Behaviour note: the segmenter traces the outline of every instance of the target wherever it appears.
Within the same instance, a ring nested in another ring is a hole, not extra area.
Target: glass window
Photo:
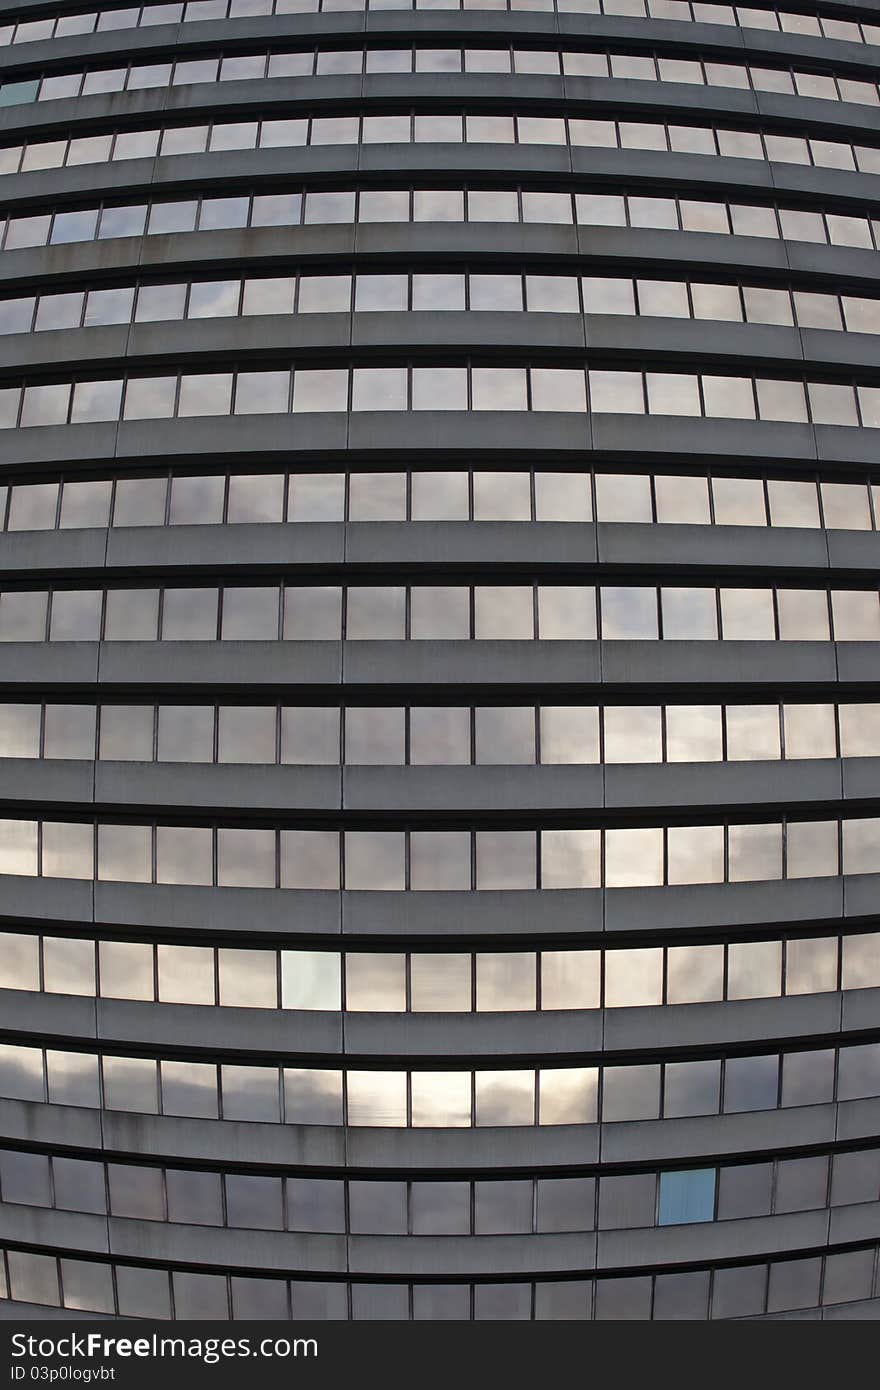
[[[539,709],[541,762],[546,764],[595,763],[599,761],[599,711],[594,707],[564,706],[546,706]]]
[[[2,704],[0,708],[0,756],[8,758],[31,758],[39,756],[41,709],[40,704]]]
[[[340,1180],[302,1177],[295,1178],[289,1176],[286,1180],[287,1198],[287,1229],[296,1231],[345,1232],[344,1183]]]
[[[824,590],[798,590],[778,589],[777,596],[780,640],[827,640],[829,636],[828,597]]]
[[[407,1234],[407,1196],[406,1183],[398,1181],[371,1181],[352,1179],[349,1183],[349,1218],[351,1234]]]
[[[663,878],[663,829],[658,827],[609,829],[605,831],[605,882],[608,887],[626,887],[662,884]]]
[[[471,760],[470,737],[470,712],[468,708],[445,707],[421,707],[415,706],[410,709],[410,762],[414,765],[431,765],[468,764]]]
[[[151,882],[152,878],[152,835],[150,826],[101,824],[98,828],[98,878],[107,881]]]
[[[537,590],[539,636],[542,641],[553,640],[570,641],[595,639],[597,635],[596,616],[596,591],[591,586],[539,585]]]
[[[275,1008],[277,1004],[277,962],[275,951],[220,948],[218,952],[219,966],[219,996],[221,1005],[255,1008]]]
[[[152,478],[118,479],[115,486],[113,525],[117,527],[163,525],[165,519],[167,478]]]
[[[49,634],[52,641],[96,641],[100,636],[103,593],[99,590],[55,590],[52,596],[52,603]]]
[[[99,941],[100,992],[103,997],[139,999],[152,1001],[154,997],[153,966],[153,947],[147,944],[122,941]]]
[[[169,761],[192,763],[201,762],[212,762],[214,757],[214,706],[179,705],[159,705],[158,724],[157,757],[160,762]]]
[[[281,886],[289,888],[322,889],[335,889],[339,887],[340,877],[340,852],[338,831],[281,831]]]
[[[757,1056],[727,1059],[725,1064],[724,1109],[727,1113],[755,1110],[775,1109],[777,1104],[779,1058],[775,1054],[767,1056]]]
[[[669,705],[665,709],[667,747],[666,756],[668,762],[716,761],[722,758],[721,710],[719,706],[706,705]],[[666,618],[666,609],[664,605],[664,631]],[[669,591],[664,592],[664,601]]]
[[[44,877],[90,879],[94,878],[94,830],[91,824],[61,823],[45,821],[43,825],[42,842],[42,872]]]
[[[284,593],[283,640],[339,640],[341,636],[342,590],[337,586],[311,586],[300,588],[287,588]]]
[[[467,520],[469,515],[468,486],[468,476],[466,472],[413,472],[411,479],[411,517],[413,521]]]
[[[347,889],[398,891],[405,887],[405,836],[403,832],[346,831],[345,836],[345,885]]]
[[[345,636],[349,640],[402,640],[405,636],[405,608],[406,590],[401,587],[368,587],[350,586],[347,591]]]
[[[27,990],[39,990],[39,936],[4,932],[0,938],[0,987],[5,988]]]
[[[604,640],[649,640],[658,638],[657,589],[629,586],[625,587],[602,587],[601,592],[602,636]]]
[[[662,761],[661,709],[657,706],[606,706],[604,713],[605,762],[610,764],[617,763],[649,763]]]
[[[94,942],[75,938],[59,938],[45,936],[43,940],[44,988],[48,992],[65,994],[94,996],[96,992],[95,973],[95,951]]]
[[[219,525],[222,520],[222,505],[227,484],[224,477],[174,477],[171,481],[171,505],[168,519],[171,525]]]
[[[534,952],[481,952],[476,955],[476,1006],[478,1011],[506,1011],[533,1010],[536,1006],[536,958]]]
[[[704,477],[658,475],[654,480],[657,521],[664,524],[708,524],[710,519],[708,480]]]
[[[349,519],[353,521],[390,520],[406,520],[406,475],[402,472],[392,473],[352,473],[349,480]]]
[[[714,1219],[716,1171],[713,1167],[683,1171],[661,1172],[659,1178],[658,1225],[674,1225],[710,1221]]]
[[[727,756],[729,760],[778,760],[781,756],[779,705],[727,705],[725,712],[727,739]]]
[[[782,826],[776,823],[749,825],[731,825],[728,829],[729,878],[731,882],[777,879],[781,877],[782,859]]]
[[[168,1220],[186,1225],[191,1224],[211,1226],[223,1225],[221,1178],[218,1173],[169,1168],[165,1173],[168,1214]]]
[[[471,1010],[471,957],[463,953],[429,953],[417,952],[411,956],[411,1009],[415,1012],[458,1012]]]
[[[880,636],[880,607],[877,591],[833,591],[831,595],[835,641],[877,640]]]
[[[110,479],[79,482],[66,482],[63,487],[61,508],[59,525],[61,529],[76,528],[106,527],[109,523],[112,483]]]
[[[476,763],[481,764],[529,764],[535,762],[535,720],[533,708],[478,707],[475,712],[475,735]]]
[[[532,831],[499,831],[485,830],[476,832],[476,885],[479,890],[530,889],[536,887],[536,834]]]
[[[402,1127],[406,1124],[406,1074],[402,1072],[359,1071],[350,1070],[347,1074],[348,1123],[353,1126]]]
[[[357,765],[399,765],[404,763],[405,733],[405,711],[401,708],[349,707],[345,712],[345,763]]]
[[[366,952],[348,952],[346,956],[346,1009],[354,1011],[385,1012],[403,1012],[406,1008],[406,963],[404,953]]]
[[[605,1004],[607,1008],[658,1005],[662,1003],[663,980],[663,948],[647,948],[622,950],[607,950],[605,956]]]
[[[771,1208],[773,1177],[773,1163],[754,1163],[722,1167],[718,1174],[718,1220],[769,1215]]]
[[[531,640],[534,635],[534,599],[532,586],[487,586],[477,585],[474,590],[474,635],[477,640]]]
[[[215,982],[214,951],[212,947],[189,947],[160,944],[157,949],[158,965],[158,998],[167,1003],[211,1005],[215,1004]]]
[[[579,522],[591,520],[592,512],[590,492],[587,475],[580,473],[558,473],[541,471],[534,474],[535,506],[535,520],[540,521],[560,521]]]
[[[159,594],[158,589],[112,589],[107,591],[106,602],[104,636],[105,640],[156,641],[158,630]]]
[[[712,482],[715,522],[719,525],[764,526],[767,522],[763,485],[760,479],[714,477]]]
[[[721,588],[720,593],[723,636],[725,640],[773,640],[775,636],[772,590],[766,589],[733,589]]]
[[[529,1125],[534,1124],[534,1071],[488,1071],[482,1070],[475,1073],[475,1124],[481,1126]]]
[[[606,1122],[657,1118],[659,1114],[660,1066],[653,1064],[605,1067],[603,1078],[603,1104],[602,1119]]]
[[[410,1197],[413,1234],[442,1235],[470,1234],[471,1223],[470,1208],[470,1182],[431,1182],[417,1181],[412,1184]]]
[[[601,832],[597,830],[545,830],[541,831],[541,882],[544,889],[600,887],[600,860]]]
[[[95,750],[95,731],[96,707],[92,705],[69,705],[46,705],[44,724],[44,758],[58,758],[93,759]]]
[[[842,973],[841,988],[846,989],[854,988],[873,987],[880,982],[880,933],[868,933],[864,934],[844,936],[842,940]]]
[[[274,887],[276,882],[275,845],[275,832],[271,830],[256,830],[219,828],[217,832],[217,881],[219,886],[253,887]]]
[[[475,472],[473,476],[473,519],[479,521],[505,520],[510,521],[527,521],[531,518],[530,475],[526,472]]]
[[[781,992],[781,976],[782,946],[780,941],[754,941],[742,943],[732,943],[728,949],[728,995],[729,999],[769,997],[778,996]]]
[[[288,764],[317,765],[336,764],[340,757],[339,726],[339,710],[334,707],[284,707],[281,714],[281,761]]]
[[[471,1123],[471,1074],[465,1071],[451,1072],[418,1072],[411,1073],[412,1127],[469,1127]]]
[[[720,1000],[723,996],[724,947],[721,943],[714,945],[695,945],[671,946],[667,948],[667,1003],[674,1004],[704,1002]]]
[[[651,478],[647,475],[634,475],[597,473],[595,478],[597,519],[601,522],[640,522],[651,523],[653,519],[653,508],[651,490]]]
[[[232,763],[274,763],[276,759],[276,707],[230,706],[221,706],[218,713],[218,761]]]
[[[721,1062],[714,1060],[703,1061],[667,1063],[665,1067],[664,1104],[664,1114],[666,1118],[717,1113],[719,1107]]]
[[[163,1114],[216,1118],[218,1112],[217,1069],[215,1065],[204,1063],[174,1062],[162,1061],[161,1066]]]
[[[787,758],[822,758],[835,757],[837,749],[834,714],[834,707],[830,705],[809,705],[787,704],[783,707],[785,736],[785,750]]]
[[[13,592],[0,593],[0,641],[44,641],[46,632],[46,613],[48,596],[46,592],[37,591],[29,592]]]
[[[105,1104],[108,1108],[143,1113],[158,1113],[157,1063],[151,1059],[116,1057],[105,1056],[102,1062]]]

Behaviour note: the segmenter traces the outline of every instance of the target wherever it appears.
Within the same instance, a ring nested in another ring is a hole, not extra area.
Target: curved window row
[[[12,533],[61,529],[328,522],[540,522],[665,524],[867,530],[880,529],[880,485],[826,480],[585,471],[519,470],[456,470],[417,470],[304,473],[292,472],[185,474],[176,471],[147,476],[0,485],[0,530]]]
[[[0,429],[127,420],[353,412],[450,411],[564,412],[570,414],[643,414],[880,428],[880,386],[699,373],[544,367],[402,365],[382,367],[367,366],[189,373],[20,385],[0,388]]]
[[[876,590],[765,587],[735,588],[655,586],[520,585],[304,586],[255,586],[76,589],[19,589],[0,592],[0,642],[193,641],[593,641],[880,641],[880,596]]]
[[[880,756],[880,703],[761,703],[640,705],[400,706],[281,706],[261,704],[108,704],[0,703],[0,758],[103,760],[164,763],[311,766],[463,766],[673,764]]]
[[[0,874],[118,882],[261,888],[384,891],[463,891],[606,888],[779,880],[880,872],[880,818],[863,817],[838,820],[594,828],[585,829],[409,831],[293,830],[79,821],[0,819]]]
[[[283,1124],[407,1128],[455,1128],[587,1124],[753,1112],[866,1098],[880,1095],[880,1043],[692,1061],[573,1067],[427,1071],[371,1070],[231,1064],[117,1056],[0,1043],[0,1096],[26,1101],[152,1114]]]
[[[855,145],[800,135],[780,135],[712,125],[673,125],[650,121],[581,120],[560,115],[407,114],[403,115],[328,115],[264,121],[215,121],[205,125],[150,126],[142,131],[121,131],[56,140],[32,140],[24,145],[8,145],[0,149],[0,174],[11,174],[178,154],[228,153],[232,150],[285,149],[307,146],[384,145],[527,145],[569,147],[576,149],[656,150],[793,164],[880,174],[880,146]]]
[[[0,46],[130,28],[221,19],[322,12],[410,10],[497,10],[557,12],[561,14],[601,13],[611,16],[630,16],[736,26],[822,37],[848,42],[880,44],[880,26],[851,19],[788,12],[771,8],[753,8],[685,0],[368,0],[278,0],[182,0],[178,3],[159,3],[128,8],[41,18],[0,26]]]
[[[429,222],[517,223],[623,227],[688,231],[800,241],[880,250],[880,221],[864,216],[702,200],[604,192],[570,193],[506,189],[403,189],[294,192],[169,200],[0,217],[0,243],[6,251],[37,246],[71,244],[90,240],[243,228],[361,223]]]
[[[547,146],[661,151],[788,163],[877,174],[880,170],[880,146],[855,145],[796,134],[766,134],[758,129],[732,129],[710,124],[681,124],[541,115],[419,114],[350,115],[211,122],[195,126],[151,127],[0,147],[0,175],[133,159],[254,149],[410,143]]]
[[[631,948],[478,951],[374,952],[193,946],[0,932],[0,989],[207,1006],[391,1013],[498,1012],[657,1006],[799,995],[880,986],[880,933]]]
[[[312,274],[120,286],[0,299],[0,335],[135,323],[317,313],[406,312],[515,312],[639,316],[791,326],[880,334],[880,299],[730,283],[551,274],[550,273],[418,272]]]
[[[766,1216],[879,1200],[880,1194],[880,1150],[869,1150],[730,1166],[582,1177],[423,1181],[272,1176],[94,1161],[0,1148],[0,1201],[11,1204],[173,1224],[332,1234],[411,1236],[482,1236],[634,1229]]]
[[[480,48],[397,46],[390,44],[381,48],[350,49],[318,48],[311,50],[236,54],[92,68],[14,80],[0,84],[0,106],[100,94],[232,81],[368,74],[457,73],[540,75],[647,80],[776,93],[880,106],[880,91],[876,82],[782,67],[755,66],[690,58],[598,51],[514,48],[509,45]]]
[[[791,1310],[838,1305],[870,1298],[875,1290],[876,1246],[863,1249],[732,1267],[562,1281],[483,1283],[379,1283],[251,1277],[99,1262],[9,1249],[0,1253],[0,1297],[22,1302],[136,1318],[227,1320],[616,1320],[727,1319],[757,1317]]]

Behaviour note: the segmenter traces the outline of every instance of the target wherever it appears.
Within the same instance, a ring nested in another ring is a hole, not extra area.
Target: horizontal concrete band
[[[503,685],[534,686],[548,692],[554,687],[625,687],[633,693],[693,685],[740,686],[743,692],[776,684],[794,687],[870,684],[878,680],[880,644],[874,642],[614,641],[477,641],[411,642],[375,641],[229,641],[215,642],[40,642],[4,644],[3,686],[10,693],[21,687],[93,686],[134,691],[141,687],[220,687],[256,690],[296,686],[305,697],[310,687],[368,686],[376,690],[393,686],[463,688]]]
[[[41,575],[77,579],[100,572],[103,579],[182,577],[336,572],[348,579],[387,571],[396,581],[436,567],[453,580],[456,572],[481,573],[487,566],[500,579],[516,574],[578,576],[583,583],[594,569],[600,581],[619,575],[660,582],[673,572],[710,570],[715,584],[742,577],[755,582],[765,573],[783,583],[786,575],[844,586],[858,577],[869,581],[880,564],[880,531],[620,522],[585,522],[349,521],[122,527],[0,532],[0,572],[7,583]]]
[[[661,416],[571,414],[562,412],[400,411],[223,417],[222,430],[217,417],[112,422],[0,430],[0,474],[26,472],[37,466],[74,468],[112,462],[140,467],[161,460],[163,464],[249,462],[337,460],[354,453],[391,462],[402,456],[432,460],[440,457],[531,462],[534,458],[583,464],[592,461],[680,462],[684,454],[699,454],[701,465],[736,464],[856,469],[862,474],[876,464],[879,430],[846,426]]]
[[[17,1040],[36,1036],[52,1047],[67,1042],[124,1051],[129,1046],[140,1051],[205,1049],[232,1060],[257,1054],[272,1061],[308,1056],[316,1065],[356,1065],[365,1058],[395,1062],[437,1059],[438,1064],[468,1058],[487,1058],[503,1066],[519,1065],[512,1058],[572,1059],[582,1057],[611,1063],[638,1055],[654,1057],[691,1050],[717,1054],[736,1048],[772,1051],[780,1042],[798,1048],[814,1038],[835,1038],[843,1046],[849,1035],[861,1035],[876,1026],[880,991],[871,989],[767,999],[597,1010],[555,1010],[544,1012],[450,1014],[384,1014],[320,1012],[163,1004],[0,989],[4,1033]]]
[[[797,200],[799,204],[846,212],[877,208],[880,203],[880,176],[860,172],[739,158],[660,151],[538,145],[401,143],[258,149],[146,158],[4,175],[0,184],[2,206],[28,212],[61,202],[93,207],[95,199],[137,199],[148,195],[170,197],[200,192],[228,195],[269,184],[295,180],[351,185],[352,178],[377,188],[413,181],[427,187],[455,179],[480,187],[502,187],[516,181],[553,190],[603,186],[610,190],[667,192],[672,186],[680,197],[698,197],[706,193],[730,195],[736,202]]]
[[[5,1142],[69,1154],[167,1161],[169,1165],[255,1167],[337,1174],[361,1171],[381,1176],[405,1173],[418,1178],[481,1174],[500,1176],[569,1175],[599,1164],[648,1166],[784,1155],[793,1150],[823,1151],[836,1144],[858,1148],[877,1139],[880,1100],[874,1099],[681,1119],[634,1121],[591,1125],[457,1129],[358,1128],[179,1118],[0,1099],[0,1134]]]
[[[877,759],[586,766],[491,766],[445,767],[216,765],[0,758],[0,803],[25,816],[45,807],[136,809],[222,809],[224,813],[281,811],[370,812],[381,806],[383,814],[488,812],[499,807],[538,817],[550,810],[586,811],[673,808],[702,816],[715,807],[767,811],[767,820],[782,806],[797,819],[797,807],[827,808],[850,799],[866,803],[877,796]]]
[[[427,1278],[521,1275],[662,1271],[684,1265],[830,1250],[866,1243],[880,1234],[880,1206],[866,1203],[854,1207],[677,1226],[583,1233],[449,1237],[332,1235],[181,1225],[2,1204],[0,1208],[0,1239],[11,1246],[136,1261],[168,1263],[176,1268],[197,1268],[222,1274],[244,1270],[277,1273]]]
[[[125,927],[137,938],[154,930],[180,940],[241,938],[243,922],[257,940],[328,944],[338,941],[389,943],[394,950],[410,939],[416,944],[504,942],[533,948],[549,939],[559,945],[593,943],[604,934],[644,934],[646,940],[700,940],[706,934],[755,928],[757,936],[786,926],[837,932],[843,925],[875,929],[877,879],[873,874],[829,878],[623,889],[416,892],[279,890],[135,884],[5,876],[3,882],[4,929],[15,930],[17,923],[102,927],[108,937]]]
[[[446,47],[458,38],[469,47],[511,42],[521,47],[579,47],[620,45],[624,52],[635,45],[671,55],[696,55],[719,61],[734,61],[829,63],[842,74],[880,71],[880,57],[871,45],[845,40],[690,21],[685,30],[664,20],[622,16],[531,12],[527,10],[496,12],[476,9],[454,12],[420,10],[397,13],[382,10],[237,18],[157,25],[33,41],[5,48],[0,56],[0,75],[4,81],[19,80],[32,71],[65,70],[83,59],[91,66],[174,55],[180,48],[203,54],[269,47],[306,46],[314,42],[350,45],[362,39],[374,47],[409,41]],[[878,23],[877,11],[869,7],[857,11],[866,23]],[[16,4],[15,13],[26,20],[30,4]],[[851,19],[854,7],[846,6],[842,13]]]
[[[0,286],[8,296],[39,290],[171,277],[290,272],[291,266],[330,273],[353,267],[367,271],[405,266],[414,268],[465,263],[472,268],[511,271],[521,268],[588,274],[667,276],[674,268],[690,279],[723,280],[741,276],[747,281],[857,294],[876,291],[877,253],[867,249],[755,237],[642,228],[473,222],[465,223],[369,223],[253,228],[129,237],[5,251],[0,264]]]
[[[718,372],[784,374],[801,371],[838,375],[850,371],[866,381],[880,374],[880,300],[876,301],[878,334],[690,319],[560,313],[426,311],[295,314],[128,324],[0,336],[0,373],[11,379],[37,372],[83,368],[111,373],[143,368],[209,368],[233,363],[245,369],[301,360],[338,360],[340,354],[351,353],[364,362],[393,355],[418,361],[431,352],[473,355],[488,359],[523,355],[536,362],[551,353],[554,365],[579,367],[586,361],[595,366],[696,366]]]

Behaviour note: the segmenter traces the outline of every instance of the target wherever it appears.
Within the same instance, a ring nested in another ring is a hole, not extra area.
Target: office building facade
[[[0,1310],[5,1318],[523,1320],[875,1318],[880,1227],[880,694],[880,7],[870,3],[743,7],[684,0],[193,0],[120,7],[3,0],[0,29]]]

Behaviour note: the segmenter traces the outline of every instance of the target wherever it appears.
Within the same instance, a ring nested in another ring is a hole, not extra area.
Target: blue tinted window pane
[[[716,1175],[714,1168],[684,1171],[662,1172],[660,1178],[658,1225],[666,1225],[712,1221],[714,1217],[714,1204]]]

